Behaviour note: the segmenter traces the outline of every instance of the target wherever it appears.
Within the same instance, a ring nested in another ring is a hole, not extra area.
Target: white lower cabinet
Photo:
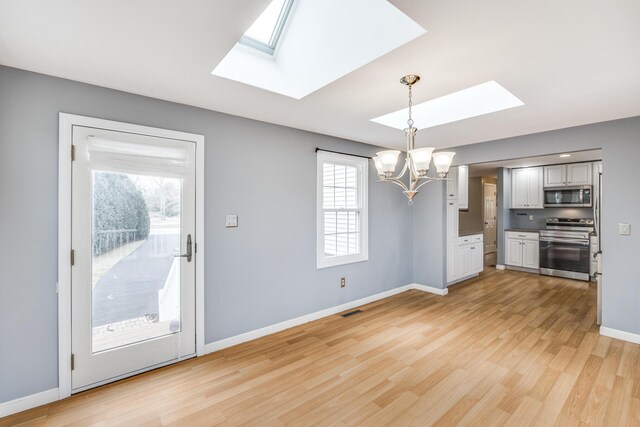
[[[451,259],[451,268],[448,264],[448,272],[450,267],[456,274],[448,277],[448,281],[461,280],[478,274],[483,271],[483,234],[460,237],[457,246],[450,245],[452,254]]]
[[[539,269],[539,237],[538,233],[524,232],[519,232],[507,231],[505,239],[505,263],[507,266],[520,267],[530,269]]]

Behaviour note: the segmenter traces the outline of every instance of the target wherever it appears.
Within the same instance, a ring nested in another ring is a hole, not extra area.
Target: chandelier
[[[400,186],[407,197],[409,205],[413,205],[413,200],[421,186],[427,183],[438,180],[446,180],[455,152],[439,152],[433,153],[435,147],[414,148],[416,130],[412,116],[412,86],[420,80],[419,75],[406,75],[399,81],[408,87],[408,97],[409,101],[407,126],[405,130],[406,136],[407,152],[402,170],[399,175],[394,176],[397,164],[401,151],[397,150],[388,150],[377,152],[373,159],[381,182],[390,182]],[[432,158],[437,171],[436,177],[427,176]],[[409,176],[408,186],[402,179],[408,170]]]

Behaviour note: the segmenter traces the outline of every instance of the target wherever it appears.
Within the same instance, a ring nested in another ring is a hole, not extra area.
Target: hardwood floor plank
[[[494,426],[640,425],[640,346],[599,335],[595,319],[595,287],[590,284],[520,272],[490,269],[477,278],[452,287],[446,297],[413,290],[360,307],[363,313],[347,318],[334,315],[213,353],[78,394],[70,398],[0,420],[0,427],[20,425],[39,426],[185,426],[290,425],[319,426],[389,425]]]

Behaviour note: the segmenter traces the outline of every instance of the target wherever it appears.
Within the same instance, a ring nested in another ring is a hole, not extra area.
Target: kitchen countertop
[[[483,231],[466,231],[464,232],[459,232],[459,237],[463,237],[472,235],[483,234]]]
[[[541,230],[539,229],[535,229],[517,228],[508,228],[504,230],[506,231],[519,232],[526,232],[537,233]]]

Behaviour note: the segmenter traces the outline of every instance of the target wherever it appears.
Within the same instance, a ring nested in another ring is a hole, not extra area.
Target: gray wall
[[[315,270],[316,221],[316,146],[367,155],[376,152],[375,147],[98,87],[0,66],[0,264],[0,402],[57,387],[57,238],[58,112],[64,112],[201,134],[206,138],[205,205],[206,231],[206,280],[205,299],[206,341],[210,342],[259,328],[413,282],[411,248],[413,212],[396,186],[375,183],[375,171],[370,170],[370,238],[369,261],[345,266]],[[238,213],[240,228],[224,229],[224,215],[228,213]],[[346,276],[347,288],[339,289],[340,276]]]
[[[640,168],[637,163],[640,158],[640,117],[625,119],[582,126],[452,148],[457,154],[454,160],[455,164],[470,164],[591,149],[602,148],[603,174],[602,243],[603,257],[603,326],[640,335],[640,283],[637,279],[640,275],[640,233],[637,229],[640,223],[640,198],[635,197],[640,179]],[[414,226],[416,230],[423,226],[420,222],[440,221],[438,206],[433,206],[425,215],[414,216]],[[622,222],[632,224],[632,234],[628,236],[618,236],[618,224]],[[431,249],[416,248],[423,251],[414,253],[414,259],[420,259],[441,244],[434,241]],[[444,257],[441,253],[437,262],[444,263]],[[444,198],[432,202],[444,204]],[[440,275],[433,273],[434,280],[440,279]],[[414,239],[420,238],[417,234]]]
[[[504,168],[497,168],[497,175],[497,234],[496,238],[497,246],[497,264],[504,265],[505,255],[504,240],[504,230],[511,227],[510,204],[510,169]]]

